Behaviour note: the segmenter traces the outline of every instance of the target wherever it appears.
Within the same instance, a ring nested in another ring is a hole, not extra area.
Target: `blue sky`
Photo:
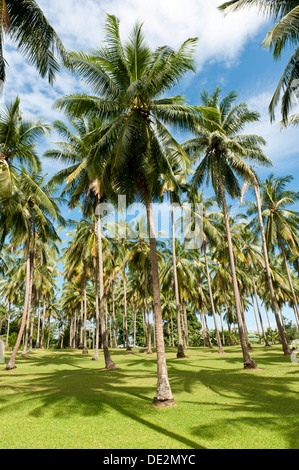
[[[277,122],[271,126],[267,109],[271,98],[289,55],[289,51],[285,52],[281,61],[274,62],[270,53],[264,49],[260,45],[271,25],[270,21],[255,12],[243,12],[224,17],[216,8],[222,2],[218,0],[162,0],[86,0],[83,9],[81,0],[40,0],[39,3],[62,39],[68,49],[87,51],[100,44],[104,36],[103,29],[106,12],[119,16],[121,23],[121,32],[124,37],[137,20],[144,23],[144,32],[149,43],[154,47],[166,44],[175,47],[189,37],[199,37],[196,57],[198,70],[196,74],[189,74],[172,93],[184,95],[190,104],[198,104],[200,91],[204,88],[213,91],[218,84],[223,90],[224,94],[232,90],[237,90],[241,101],[246,101],[251,108],[260,112],[262,120],[245,131],[262,135],[268,142],[265,151],[274,163],[273,169],[259,169],[259,176],[264,179],[272,170],[277,175],[293,174],[294,180],[289,187],[298,191],[299,170],[298,145],[298,129],[291,129],[281,132],[279,128],[279,110],[277,110]],[[60,74],[53,88],[37,76],[36,72],[15,49],[13,44],[6,43],[5,56],[9,64],[7,82],[3,100],[9,101],[19,94],[24,115],[32,119],[41,118],[49,122],[62,117],[53,108],[54,101],[65,94],[81,91],[89,92],[87,88],[66,72]],[[59,163],[46,160],[43,168],[49,175],[53,175],[61,167]],[[52,135],[40,145],[40,152],[51,145],[56,136]],[[254,318],[252,312],[248,313],[249,328],[254,328]],[[69,213],[64,207],[63,214],[67,217],[79,217],[78,212]],[[290,318],[294,318],[292,311],[286,310],[285,314]],[[177,135],[178,140],[182,140],[185,136]],[[213,194],[208,187],[207,194]]]

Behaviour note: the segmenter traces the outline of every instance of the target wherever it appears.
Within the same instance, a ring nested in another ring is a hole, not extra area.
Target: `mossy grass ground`
[[[105,371],[102,353],[98,362],[91,361],[92,353],[84,357],[81,351],[37,350],[27,358],[17,358],[17,368],[11,371],[0,370],[0,448],[81,448],[130,449],[265,448],[299,448],[299,381],[299,366],[283,355],[279,345],[268,348],[255,344],[251,356],[258,364],[258,370],[245,372],[242,368],[242,355],[239,347],[225,348],[226,355],[218,355],[216,349],[190,348],[185,359],[176,359],[176,350],[166,350],[170,382],[177,406],[161,408],[151,407],[156,387],[156,355],[139,354],[137,349],[130,356],[123,350],[112,350],[110,354],[120,368],[114,371]]]

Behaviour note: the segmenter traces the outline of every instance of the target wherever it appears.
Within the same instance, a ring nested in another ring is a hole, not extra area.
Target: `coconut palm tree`
[[[280,98],[281,92],[283,91],[281,111],[284,124],[288,122],[288,115],[292,105],[292,97],[296,85],[294,85],[299,78],[299,71],[298,67],[299,59],[299,48],[298,44],[299,34],[299,1],[297,0],[235,0],[231,0],[218,7],[228,13],[239,10],[243,8],[255,8],[271,17],[276,21],[275,25],[267,35],[262,44],[268,49],[272,49],[274,59],[279,59],[283,50],[289,46],[296,47],[287,65],[275,91],[269,107],[271,118],[272,121],[275,116],[274,112]],[[298,119],[295,117],[290,120],[294,122]]]
[[[216,205],[215,200],[211,198],[204,198],[203,192],[199,193],[195,192],[191,196],[192,205],[196,208],[195,210],[186,206],[184,210],[192,216],[187,219],[192,221],[189,225],[185,225],[184,229],[187,240],[189,238],[193,228],[194,220],[198,221],[196,229],[201,231],[192,235],[202,242],[202,250],[204,257],[205,270],[208,284],[210,303],[212,313],[215,327],[215,331],[219,354],[224,354],[223,346],[222,345],[216,318],[216,313],[213,296],[211,279],[209,262],[207,252],[207,246],[221,245],[221,234],[217,228],[215,222],[218,216],[218,214],[209,210]]]
[[[5,81],[5,75],[6,61],[3,56],[4,40],[6,34],[16,45],[20,51],[37,70],[42,77],[48,77],[48,81],[52,84],[59,69],[59,63],[70,68],[71,64],[68,55],[60,39],[35,0],[2,0],[0,6],[0,21],[1,31],[0,54],[0,80]]]
[[[45,183],[44,178],[35,173],[30,175],[23,168],[17,180],[18,192],[18,203],[14,211],[13,224],[10,235],[12,246],[24,245],[24,254],[26,258],[25,279],[25,296],[24,307],[21,325],[16,343],[10,359],[6,367],[7,371],[15,368],[15,360],[21,341],[25,326],[27,315],[29,316],[30,302],[31,298],[34,269],[34,262],[36,254],[37,238],[42,243],[59,240],[59,237],[51,220],[64,221],[60,216],[59,209],[53,194],[54,188],[49,183]]]
[[[65,185],[62,194],[69,194],[69,207],[73,208],[79,205],[83,210],[83,214],[92,214],[96,221],[96,229],[98,261],[99,303],[99,310],[101,334],[106,367],[108,369],[115,369],[116,365],[112,360],[109,352],[106,327],[105,323],[104,292],[103,243],[102,225],[101,218],[100,204],[104,199],[109,188],[111,188],[111,179],[106,177],[104,170],[106,164],[106,160],[104,154],[99,157],[98,149],[95,145],[103,136],[106,131],[102,119],[95,117],[73,119],[70,126],[74,128],[74,132],[65,123],[58,121],[54,122],[54,127],[63,138],[64,136],[64,141],[57,143],[61,150],[53,149],[46,152],[45,156],[62,160],[66,164],[73,164],[56,174],[51,180],[51,182]]]
[[[194,69],[194,47],[197,39],[188,39],[175,51],[166,46],[153,51],[146,45],[142,32],[142,25],[136,25],[128,41],[124,43],[120,39],[118,19],[114,16],[108,14],[106,24],[107,39],[105,46],[98,49],[91,55],[80,53],[71,53],[73,66],[79,77],[84,80],[98,96],[76,95],[67,96],[58,101],[57,107],[74,117],[84,114],[96,114],[108,122],[99,136],[97,147],[99,158],[109,157],[102,179],[106,175],[113,178],[113,189],[116,194],[126,194],[128,203],[137,199],[145,202],[150,236],[150,249],[157,349],[157,358],[158,374],[156,404],[170,404],[174,403],[168,378],[164,346],[156,240],[152,207],[152,201],[160,198],[161,192],[160,175],[171,172],[170,158],[180,161],[185,153],[165,126],[173,125],[183,128],[191,127],[196,119],[195,109],[187,105],[181,97],[159,98],[162,94],[171,89],[189,71]],[[165,152],[166,148],[173,148],[171,157]]]
[[[265,231],[266,243],[269,251],[273,253],[277,245],[280,250],[283,258],[290,288],[298,320],[299,314],[298,303],[293,285],[285,247],[298,256],[299,250],[298,225],[299,227],[299,212],[289,209],[288,206],[293,205],[299,200],[299,192],[286,190],[286,186],[292,181],[293,177],[289,176],[279,178],[275,178],[272,173],[263,183],[261,192],[262,214],[265,224]]]
[[[256,364],[251,358],[247,350],[242,323],[241,303],[236,272],[235,259],[233,248],[226,197],[226,192],[233,198],[239,197],[241,190],[238,178],[253,180],[254,174],[244,160],[256,160],[261,164],[270,164],[270,160],[262,153],[261,146],[266,143],[261,137],[254,135],[244,135],[240,134],[246,124],[259,121],[259,114],[248,109],[245,103],[235,104],[237,93],[231,92],[221,100],[221,90],[217,87],[216,91],[210,95],[206,90],[201,94],[201,102],[207,109],[201,111],[201,122],[198,126],[194,137],[183,145],[184,149],[200,160],[192,180],[193,188],[197,189],[206,180],[211,180],[217,201],[223,210],[231,271],[232,276],[235,305],[244,362],[244,368],[255,368]]]

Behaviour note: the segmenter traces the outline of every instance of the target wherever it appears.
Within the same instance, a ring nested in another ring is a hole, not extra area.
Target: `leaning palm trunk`
[[[97,233],[98,251],[99,273],[99,287],[100,313],[101,335],[101,339],[105,362],[105,367],[109,370],[118,368],[112,360],[110,356],[107,338],[107,332],[105,323],[104,300],[104,289],[103,266],[102,239],[101,222],[100,213],[97,216]]]
[[[175,238],[174,216],[173,211],[173,204],[172,195],[170,192],[171,212],[172,234],[172,249],[173,269],[174,277],[175,297],[177,317],[177,327],[178,341],[178,345],[177,358],[183,358],[185,357],[182,339],[181,323],[180,314],[179,290],[178,285],[177,270],[176,261]]]
[[[274,313],[279,335],[283,350],[285,355],[288,356],[292,354],[289,347],[279,318],[277,302],[276,301],[273,285],[270,269],[266,240],[265,235],[262,215],[260,191],[258,182],[256,180],[254,187],[256,197],[258,213],[259,223],[261,232],[262,244],[266,270],[268,284],[270,292],[271,301],[272,307]]]
[[[246,345],[242,322],[241,308],[241,304],[239,294],[238,283],[236,273],[234,255],[229,222],[228,213],[223,183],[220,179],[220,190],[223,208],[225,223],[229,255],[231,271],[234,296],[236,312],[237,319],[239,332],[240,341],[243,355],[244,368],[246,369],[257,368],[257,364],[251,358],[248,352]]]
[[[206,251],[206,241],[204,241],[203,244],[203,248],[205,263],[207,277],[209,293],[211,306],[215,328],[215,331],[218,348],[218,353],[220,354],[224,354],[224,351],[222,345],[218,327],[217,322],[214,304],[213,295],[212,291],[210,275]]]
[[[14,369],[15,365],[16,356],[20,346],[24,331],[25,327],[28,310],[30,297],[30,284],[31,266],[30,245],[30,241],[28,237],[27,244],[27,253],[26,268],[25,293],[24,306],[21,324],[16,343],[14,348],[10,359],[6,367],[6,370],[10,370]]]
[[[148,193],[146,195],[146,205],[148,225],[150,246],[150,257],[152,274],[153,292],[154,311],[155,319],[156,343],[157,353],[157,392],[153,402],[157,405],[162,404],[170,405],[168,404],[175,404],[168,378],[168,374],[166,362],[164,338],[163,335],[163,327],[160,297],[159,272],[158,265],[156,241],[154,227],[154,222],[150,197]]]

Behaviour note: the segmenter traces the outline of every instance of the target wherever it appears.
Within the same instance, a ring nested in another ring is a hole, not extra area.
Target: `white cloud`
[[[298,148],[298,128],[291,127],[287,129],[281,130],[279,120],[279,108],[277,111],[277,120],[271,125],[268,109],[274,91],[267,91],[267,90],[254,96],[249,97],[246,101],[250,109],[257,111],[261,114],[261,121],[248,127],[247,131],[262,136],[267,141],[267,145],[265,148],[266,155],[271,158],[275,166],[275,169],[284,169],[287,171],[296,167],[296,161],[289,157],[293,156]],[[299,109],[294,109],[293,112],[299,112]],[[296,156],[296,160],[298,161],[298,156]]]
[[[148,42],[153,46],[168,44],[175,47],[190,37],[199,37],[198,60],[201,65],[207,60],[218,60],[229,63],[235,60],[247,41],[254,36],[265,22],[265,18],[253,11],[244,11],[225,17],[216,7],[223,2],[219,0],[163,0],[86,0],[83,8],[81,0],[51,0],[40,0],[39,3],[63,39],[67,47],[86,50],[97,46],[104,37],[103,28],[106,13],[113,14],[119,18],[123,35],[128,33],[136,21],[144,22],[144,29]]]

